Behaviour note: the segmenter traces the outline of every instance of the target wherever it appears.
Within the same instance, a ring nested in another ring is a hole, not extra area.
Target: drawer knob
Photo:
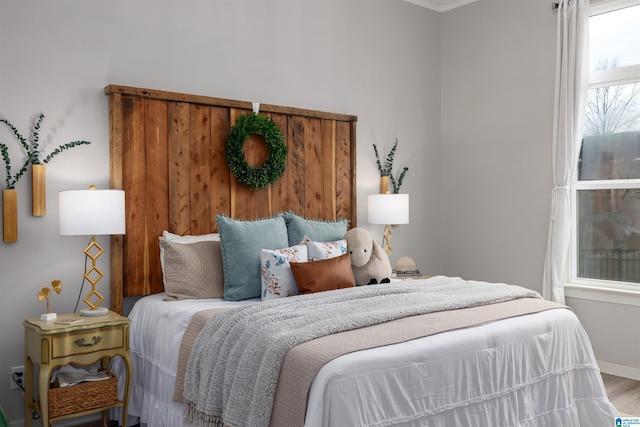
[[[87,343],[84,337],[76,340],[73,342],[79,347],[90,347],[98,344],[102,340],[102,336],[95,336],[91,338],[92,343]]]

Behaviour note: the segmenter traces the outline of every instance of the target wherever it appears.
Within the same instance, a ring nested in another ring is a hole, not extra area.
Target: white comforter
[[[135,425],[138,421],[151,427],[179,427],[184,425],[182,404],[172,402],[181,340],[191,318],[197,312],[204,309],[223,307],[232,307],[260,302],[260,298],[237,302],[224,301],[220,299],[193,299],[178,301],[162,301],[166,294],[162,293],[144,297],[135,304],[129,315],[130,321],[130,352],[133,365],[133,375],[128,412],[130,416],[126,425]],[[121,381],[124,371],[121,359],[115,358],[111,368]],[[112,419],[121,420],[117,409],[111,412]],[[119,384],[119,390],[124,389]]]
[[[353,353],[334,360],[321,369],[313,383],[309,400],[305,426],[381,426],[392,425],[415,426],[612,426],[616,411],[608,401],[586,333],[570,310],[559,309],[432,336],[395,345]],[[206,308],[256,303],[255,300],[231,303],[218,300],[190,300],[175,302],[162,302],[163,293],[144,298],[136,304],[130,315],[131,353],[134,369],[128,424],[138,419],[150,427],[178,427],[184,425],[182,404],[172,403],[172,397],[181,337],[193,313]],[[124,372],[117,358],[112,368],[118,373]]]
[[[547,426],[602,427],[612,425],[617,412],[609,402],[586,334],[571,310],[557,309],[501,321],[473,328],[459,330],[391,346],[345,355],[328,363],[318,374],[312,385],[305,426]]]

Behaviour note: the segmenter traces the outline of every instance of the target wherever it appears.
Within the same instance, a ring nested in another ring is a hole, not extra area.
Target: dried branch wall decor
[[[32,139],[31,150],[28,151],[32,166],[32,216],[44,216],[46,213],[46,165],[56,156],[67,150],[77,146],[90,144],[90,142],[82,140],[74,141],[60,145],[46,155],[39,145],[39,132],[41,124],[44,118],[44,114],[40,113],[34,125],[32,133]]]
[[[25,157],[20,167],[15,173],[12,169],[11,159],[8,145],[0,141],[0,154],[5,165],[5,187],[2,198],[3,202],[3,242],[17,242],[17,195],[16,186],[31,164],[32,168],[32,216],[44,216],[46,212],[46,172],[45,165],[62,152],[77,146],[90,144],[90,142],[81,140],[60,145],[49,153],[45,155],[39,144],[39,134],[41,125],[45,115],[40,113],[34,123],[31,133],[30,141],[21,134],[17,128],[11,122],[4,118],[0,118],[0,122],[7,126],[18,141],[24,153]]]
[[[46,164],[50,162],[53,158],[65,151],[77,146],[90,144],[89,141],[80,140],[62,144],[47,154],[43,150],[39,144],[40,129],[45,116],[41,112],[34,123],[31,132],[30,141],[22,135],[14,125],[6,119],[0,117],[0,123],[4,123],[11,131],[19,142],[26,155],[24,162],[19,170],[12,176],[11,161],[7,145],[0,142],[0,152],[4,161],[6,170],[5,185],[7,189],[14,189],[17,183],[27,170],[29,165],[32,165],[32,216],[44,216],[46,212]]]
[[[385,158],[384,165],[381,161],[376,145],[373,143],[374,154],[375,152],[377,166],[381,177],[381,193],[385,193],[389,191],[384,191],[383,186],[388,186],[388,182],[390,179],[393,189],[392,193],[398,194],[405,175],[408,171],[408,167],[404,167],[398,177],[397,182],[393,175],[393,164],[398,143],[398,139],[396,138],[394,145]]]
[[[5,119],[0,117],[0,123],[4,123],[12,132],[16,137],[25,151],[26,153],[26,157],[20,169],[13,176],[10,156],[8,146],[4,143],[0,142],[0,152],[5,165],[6,176],[5,177],[5,189],[15,189],[15,186],[24,174],[28,168],[28,165],[31,164],[31,160],[29,146],[26,139],[18,132],[17,128]]]

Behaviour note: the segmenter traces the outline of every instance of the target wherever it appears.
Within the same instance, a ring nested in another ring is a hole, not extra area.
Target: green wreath
[[[277,125],[268,117],[252,114],[246,114],[238,117],[228,136],[225,154],[226,161],[232,172],[238,181],[253,189],[258,189],[266,187],[272,184],[280,178],[284,172],[286,164],[287,147],[284,142],[283,134]],[[247,163],[242,148],[247,138],[254,134],[259,135],[263,138],[269,150],[265,163],[259,168],[252,167]]]

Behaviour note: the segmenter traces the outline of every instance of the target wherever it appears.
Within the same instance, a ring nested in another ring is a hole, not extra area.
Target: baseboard
[[[602,373],[613,375],[634,380],[640,381],[640,367],[634,367],[601,360],[597,360],[598,365]]]

